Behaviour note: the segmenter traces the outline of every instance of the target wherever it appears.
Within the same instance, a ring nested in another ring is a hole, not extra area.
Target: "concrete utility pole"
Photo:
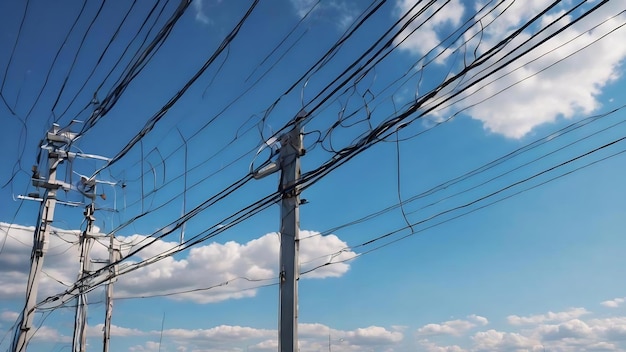
[[[90,272],[89,267],[90,259],[89,255],[91,244],[91,240],[93,236],[93,224],[95,220],[94,214],[95,206],[93,202],[85,207],[84,215],[87,223],[86,229],[82,234],[80,240],[80,266],[78,278],[80,283],[75,316],[75,325],[74,329],[72,350],[75,352],[85,352],[86,348],[87,309],[86,285],[85,278]]]
[[[256,179],[261,178],[280,169],[281,173],[279,188],[282,194],[281,209],[279,273],[280,286],[279,339],[279,352],[298,352],[297,330],[298,312],[299,247],[299,222],[300,188],[297,184],[301,177],[300,158],[304,153],[300,121],[306,116],[306,112],[301,111],[297,116],[292,130],[280,137],[280,147],[278,163],[271,164],[252,174]]]
[[[104,327],[103,338],[103,352],[109,352],[110,338],[111,324],[113,305],[112,297],[113,295],[113,282],[115,282],[115,277],[117,274],[117,265],[113,265],[115,266],[110,267],[110,276],[111,278],[107,284],[106,293],[106,306]],[[120,256],[120,251],[115,248],[114,240],[115,238],[113,233],[110,234],[109,258],[108,265],[112,264],[119,260]]]
[[[298,316],[299,242],[299,207],[300,203],[299,188],[296,184],[300,179],[301,174],[300,165],[300,157],[303,151],[302,142],[302,132],[298,121],[296,121],[293,130],[284,136],[281,141],[280,157],[281,177],[280,189],[282,193],[281,209],[280,248],[279,276],[280,280],[280,312],[279,335],[279,352],[298,352],[297,326]]]
[[[57,168],[67,155],[66,147],[73,141],[76,135],[68,131],[59,130],[59,126],[55,124],[47,134],[46,138],[48,154],[48,176],[47,180],[40,176],[36,167],[33,168],[33,175],[32,182],[34,186],[44,189],[41,208],[34,235],[34,241],[31,256],[31,264],[26,291],[26,302],[21,317],[18,334],[12,345],[12,351],[17,352],[26,351],[27,346],[33,334],[31,330],[35,311],[40,272],[43,266],[44,256],[48,249],[51,226],[53,221],[56,202],[56,194],[57,190],[64,187],[64,183],[57,181],[56,176]]]

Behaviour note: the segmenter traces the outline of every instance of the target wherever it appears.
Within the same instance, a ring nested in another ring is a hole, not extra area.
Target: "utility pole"
[[[93,236],[93,224],[95,220],[94,214],[95,206],[93,202],[85,207],[84,215],[87,223],[86,229],[82,234],[80,240],[80,266],[78,280],[80,283],[75,316],[75,324],[73,338],[73,344],[72,348],[73,352],[85,352],[86,346],[87,311],[86,283],[85,279],[90,272],[89,267],[90,260],[89,255],[91,244],[91,240]]]
[[[282,193],[281,212],[279,277],[280,283],[280,305],[279,352],[298,352],[297,330],[298,312],[299,246],[299,208],[300,202],[299,187],[296,183],[300,180],[301,173],[300,166],[300,157],[303,151],[302,142],[302,132],[297,119],[294,128],[282,138],[279,161],[281,169],[281,178],[280,189]]]
[[[117,274],[117,265],[111,265],[120,259],[119,250],[115,248],[114,240],[115,240],[114,234],[112,231],[110,235],[109,255],[109,259],[108,263],[110,266],[110,279],[107,284],[106,293],[106,303],[105,319],[103,337],[103,352],[109,352],[111,324],[113,305],[112,297],[113,295],[113,283]]]
[[[328,341],[328,348],[329,352],[332,352],[331,345],[331,334],[329,330]],[[330,331],[330,328],[329,329]]]
[[[63,188],[64,184],[56,179],[57,168],[68,154],[66,149],[76,136],[73,132],[61,130],[56,123],[46,135],[48,155],[48,175],[47,180],[40,176],[39,171],[34,166],[32,182],[35,187],[44,189],[41,208],[34,235],[33,248],[31,254],[31,264],[26,291],[26,302],[21,315],[21,320],[17,337],[12,344],[12,351],[17,352],[26,351],[27,346],[34,332],[31,331],[35,310],[40,273],[42,269],[45,255],[48,249],[51,226],[53,221],[56,202],[56,193],[58,189]]]
[[[253,173],[254,178],[261,178],[280,169],[281,171],[279,189],[282,194],[281,207],[279,276],[279,310],[279,352],[298,352],[298,346],[297,332],[298,312],[299,246],[299,222],[300,188],[298,184],[301,176],[300,158],[304,153],[300,122],[307,114],[302,110],[296,117],[292,131],[280,136],[280,146],[278,163],[273,163]]]

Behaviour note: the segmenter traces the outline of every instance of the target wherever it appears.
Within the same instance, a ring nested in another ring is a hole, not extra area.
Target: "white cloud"
[[[419,342],[424,351],[429,352],[466,352],[467,350],[457,345],[447,346],[440,346],[435,343],[430,341],[426,339],[422,339],[424,340],[419,340]]]
[[[309,0],[290,0],[291,3],[295,10],[298,17],[302,18],[310,12],[325,20],[329,20],[337,24],[342,29],[346,28],[355,20],[357,13],[357,9],[354,8],[354,4],[348,1],[342,0],[327,1]]]
[[[298,16],[302,18],[303,17],[319,2],[316,0],[291,0],[291,2]]]
[[[535,318],[530,320],[523,326],[515,326],[509,331],[486,327],[490,323],[484,316],[470,315],[466,319],[452,320],[439,324],[464,328],[468,325],[475,324],[474,328],[465,330],[460,334],[431,335],[427,338],[418,334],[416,341],[405,341],[401,328],[393,327],[371,326],[347,330],[335,329],[323,324],[315,323],[300,323],[298,328],[300,351],[307,352],[327,350],[330,336],[332,351],[365,351],[370,350],[396,352],[406,352],[415,350],[415,345],[425,352],[481,352],[485,351],[536,352],[547,351],[567,352],[622,351],[626,350],[626,317],[594,318],[582,319],[593,313],[584,314],[579,318],[557,321],[568,316],[578,315],[570,310],[563,312],[550,312],[533,317],[554,317],[555,321],[549,323],[547,318]],[[277,347],[277,330],[242,326],[220,325],[208,328],[199,327],[194,329],[175,328],[145,331],[135,328],[112,326],[113,335],[118,343],[133,341],[133,352],[149,351],[158,346],[153,343],[162,337],[165,345],[160,350],[195,351],[241,351],[242,346],[249,346],[249,351],[275,351]],[[44,326],[39,340],[46,338],[52,341],[69,342],[69,337],[62,335],[54,329]],[[101,324],[89,328],[89,338],[100,338],[102,329]],[[460,324],[456,321],[470,322],[470,324]],[[137,338],[144,340],[139,344]]]
[[[204,13],[204,1],[206,0],[193,0],[192,4],[194,8],[195,12],[195,19],[200,22],[204,24],[211,24],[212,22],[208,16]]]
[[[524,60],[524,66],[515,71],[511,70],[519,64],[507,70],[508,75],[490,85],[469,99],[467,103],[474,103],[489,98],[488,103],[475,106],[467,110],[472,117],[481,121],[488,130],[513,138],[520,138],[530,132],[534,127],[544,123],[555,121],[558,117],[571,118],[578,113],[588,114],[600,107],[597,97],[603,87],[615,79],[619,74],[619,64],[626,56],[626,45],[619,34],[611,35],[587,48],[586,47],[616,26],[618,21],[613,21],[595,30],[586,33],[588,26],[580,24],[552,39],[539,49],[530,57]],[[493,95],[514,84],[517,84],[500,95]],[[568,41],[579,35],[581,36],[568,44]],[[556,67],[548,66],[562,60]],[[599,13],[596,18],[601,18]]]
[[[319,351],[320,349],[327,350],[330,336],[332,346],[336,346],[335,350],[342,351],[357,351],[366,350],[375,346],[377,350],[383,346],[392,346],[401,342],[404,337],[403,333],[394,328],[388,329],[378,326],[372,326],[350,330],[342,330],[334,329],[322,324],[314,324],[300,323],[298,327],[298,333],[301,351]]]
[[[620,306],[624,303],[625,299],[623,298],[616,298],[614,299],[601,302],[601,305],[611,308],[616,308]]]
[[[129,348],[129,352],[153,352],[160,351],[161,349],[161,344],[158,342],[152,341],[148,341],[143,344],[145,345],[137,345]]]
[[[508,316],[507,319],[508,323],[512,325],[517,325],[538,324],[546,322],[556,322],[567,321],[573,319],[575,319],[587,314],[590,314],[590,312],[584,308],[572,308],[563,312],[549,312],[545,314],[535,315],[524,317],[513,315]]]
[[[503,331],[496,329],[490,329],[476,332],[472,335],[464,334],[455,335],[458,341],[465,341],[454,345],[442,345],[431,339],[422,339],[418,341],[426,351],[438,352],[457,351],[479,352],[486,351],[509,351],[513,352],[526,351],[555,351],[564,352],[597,351],[621,351],[626,350],[626,317],[618,317],[583,319],[584,317],[593,314],[583,308],[574,308],[563,312],[554,312],[526,317],[511,316],[516,325],[512,325],[518,330],[508,331]]]
[[[347,331],[344,338],[357,345],[383,345],[401,341],[403,338],[403,334],[399,332],[386,330],[385,328],[376,326],[372,326],[365,328],[360,328],[353,331]]]
[[[609,20],[596,28],[594,27],[622,10],[618,4],[609,2],[580,22],[551,39],[496,74],[458,96],[459,100],[455,105],[435,112],[440,120],[463,109],[474,119],[481,121],[485,129],[512,138],[521,138],[538,126],[562,118],[572,118],[580,114],[588,114],[600,107],[598,96],[602,93],[602,89],[622,75],[621,64],[626,57],[626,43],[623,39],[625,27],[608,34],[623,23],[626,15]],[[467,46],[457,45],[458,51],[452,55],[452,50],[437,49],[433,53],[445,52],[438,62],[448,65],[473,59],[473,52],[483,53],[545,7],[551,1],[543,0],[533,0],[522,2],[513,2],[508,6],[501,6],[499,11],[506,8],[505,12],[492,14],[482,19],[480,24],[466,34],[465,41],[482,29],[482,35],[471,40]],[[419,56],[441,45],[441,41],[459,24],[460,14],[469,10],[460,3],[453,1],[441,13],[408,39],[400,48]],[[485,74],[478,71],[493,64],[517,46],[527,47],[553,34],[555,29],[550,29],[528,44],[522,44],[541,28],[531,27],[509,43],[502,52],[466,75],[464,83],[449,89],[458,91],[467,87],[469,83]],[[542,17],[541,26],[555,19],[559,13],[558,9]],[[397,7],[405,11],[411,2],[400,0]],[[561,20],[561,24],[571,20],[567,17]],[[451,93],[450,90],[439,94]],[[452,70],[461,70],[461,66]],[[488,7],[483,14],[493,7]]]
[[[513,333],[497,331],[491,328],[490,330],[478,332],[472,337],[474,344],[473,351],[513,351],[528,350],[540,344],[540,342],[518,333]]]
[[[192,248],[184,259],[175,259],[171,257],[121,277],[116,288],[119,295],[126,296],[148,295],[153,292],[183,291],[198,288],[198,282],[205,282],[204,287],[215,287],[209,290],[191,292],[170,297],[179,300],[188,299],[201,303],[217,302],[227,299],[235,299],[256,296],[256,286],[267,284],[278,276],[279,240],[278,234],[271,233],[243,244],[231,241],[222,244],[216,242]],[[354,257],[355,253],[350,251],[340,253],[336,256],[330,256],[348,246],[334,235],[326,236],[311,236],[316,233],[301,230],[302,237],[310,237],[300,242],[300,252],[301,272],[331,262],[337,262]],[[349,270],[349,263],[338,263],[338,264],[323,266],[302,278],[316,278],[339,277]],[[156,245],[152,251],[142,254],[143,259],[174,247],[177,243],[163,243]],[[141,238],[133,238],[134,242]]]
[[[599,319],[592,319],[587,322],[593,331],[603,337],[604,341],[621,341],[626,340],[626,317],[614,317]]]
[[[574,319],[561,323],[557,325],[546,325],[541,327],[542,333],[542,338],[545,340],[559,340],[569,338],[584,338],[591,337],[592,333],[592,329],[584,322],[578,319]]]
[[[231,343],[251,339],[268,338],[273,336],[277,333],[274,330],[258,329],[247,327],[223,325],[208,329],[196,329],[192,330],[180,329],[169,329],[163,331],[163,335],[181,344],[189,342],[193,342],[197,344],[207,340],[212,340],[219,343]],[[154,333],[158,333],[156,330]]]
[[[71,342],[73,336],[67,336],[62,334],[56,329],[46,326],[38,327],[36,333],[33,335],[32,340],[34,342],[39,341],[65,343]]]
[[[0,299],[23,299],[30,266],[29,260],[32,246],[34,227],[15,225],[0,222],[0,243],[5,243],[0,260]],[[39,296],[50,295],[62,291],[66,288],[62,283],[73,283],[78,275],[78,260],[77,231],[68,231],[53,229],[44,263],[43,273],[40,277]]]
[[[188,350],[193,351],[241,351],[241,345],[248,346],[250,351],[271,350],[275,351],[277,347],[277,331],[273,329],[264,329],[240,326],[221,325],[210,328],[184,329],[172,329],[145,331],[134,328],[128,328],[117,326],[112,326],[112,335],[117,341],[139,337],[148,339],[143,344],[134,346],[129,350],[140,352],[152,351],[159,348],[158,343],[153,341],[162,338],[164,342],[163,351],[172,348],[178,351]],[[305,352],[311,352],[328,349],[329,333],[331,337],[331,344],[336,351],[358,351],[374,349],[379,350],[396,346],[403,340],[403,334],[380,326],[373,326],[351,330],[342,330],[334,329],[322,324],[299,323],[298,332],[300,351]],[[102,324],[88,328],[89,336],[100,337],[102,333]]]
[[[464,11],[464,7],[459,0],[452,0],[444,6],[436,5],[426,7],[426,4],[421,4],[411,0],[399,0],[396,5],[397,9],[397,16],[401,17],[408,12],[410,12],[406,18],[410,18],[415,15],[422,12],[397,38],[395,44],[400,44],[400,48],[420,56],[426,54],[432,49],[436,49],[440,44],[442,39],[439,34],[441,28],[450,25],[455,26],[459,25]],[[433,51],[438,52],[444,49],[435,50]]]
[[[574,319],[556,324],[541,324],[529,330],[525,330],[526,334],[540,340],[545,347],[549,346],[550,350],[565,351],[593,351],[616,350],[623,350],[626,346],[623,345],[623,341],[626,340],[626,317],[611,317],[613,318],[591,319],[584,321],[580,319]]]
[[[476,315],[471,315],[464,319],[451,320],[438,324],[428,324],[418,329],[416,333],[420,336],[441,335],[450,335],[459,336],[471,329],[480,326],[488,325],[488,320],[484,317]]]
[[[309,238],[300,242],[300,253],[301,273],[315,268],[319,268],[309,273],[303,277],[316,278],[339,277],[346,273],[349,269],[349,259],[353,258],[357,254],[343,249],[347,248],[347,244],[334,235],[322,236],[313,236],[316,232],[306,231],[301,231],[301,236]],[[329,266],[322,266],[327,263],[337,263]]]
[[[191,248],[184,256],[169,257],[150,265],[121,276],[115,285],[116,297],[132,297],[185,291],[217,286],[213,289],[196,291],[168,297],[178,300],[189,300],[200,303],[205,303],[256,296],[256,287],[270,283],[278,277],[279,237],[277,233],[271,233],[245,243],[231,241],[224,243],[215,242]],[[301,272],[320,266],[317,270],[302,276],[302,279],[340,277],[349,270],[350,264],[342,261],[355,257],[355,252],[341,251],[348,246],[335,235],[321,236],[314,232],[302,230],[301,235],[309,238],[301,241],[300,248]],[[72,283],[76,280],[78,269],[77,232],[55,230],[56,235],[50,237],[50,249],[46,255],[44,269],[46,275],[41,276],[39,298],[65,291],[66,287],[58,282]],[[33,227],[13,226],[6,240],[5,249],[0,259],[0,298],[23,299],[29,267],[28,261],[23,259],[29,257]],[[176,248],[179,243],[158,240],[131,259],[136,261],[152,257]],[[120,240],[125,243],[122,254],[127,255],[131,247],[145,240],[146,236],[134,235]],[[108,258],[107,247],[96,243],[91,250],[91,258]],[[0,240],[5,240],[7,224],[0,223]],[[337,263],[332,265],[323,265],[330,262]],[[119,268],[129,267],[123,263]]]
[[[141,330],[134,328],[126,328],[122,327],[112,324],[111,327],[111,336],[119,337],[144,336],[148,334]],[[104,324],[98,324],[96,325],[88,325],[87,330],[88,336],[92,336],[101,337],[103,333],[104,328]]]
[[[8,322],[12,322],[16,321],[19,316],[19,314],[18,312],[10,311],[2,311],[0,314],[0,320]]]

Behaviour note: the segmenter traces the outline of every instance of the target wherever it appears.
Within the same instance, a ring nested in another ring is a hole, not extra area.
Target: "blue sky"
[[[626,55],[624,2],[561,2],[539,16],[550,1],[440,1],[428,6],[404,0],[366,2],[342,0],[219,1],[193,0],[176,21],[177,2],[87,2],[1,2],[0,7],[0,114],[5,136],[1,140],[3,167],[0,171],[0,350],[8,350],[13,329],[23,306],[33,231],[40,205],[16,197],[37,191],[30,183],[32,164],[45,171],[45,157],[38,159],[41,140],[53,122],[82,134],[71,146],[74,152],[108,157],[112,162],[81,157],[61,164],[58,178],[74,185],[81,175],[96,175],[106,199],[98,198],[91,259],[107,259],[108,235],[113,232],[125,258],[115,285],[112,351],[273,351],[277,350],[279,205],[271,202],[249,214],[245,208],[277,193],[278,175],[245,182],[228,194],[225,190],[271,157],[266,141],[279,134],[302,108],[310,113],[303,124],[306,152],[301,161],[305,177],[333,160],[348,160],[320,178],[307,178],[301,209],[301,271],[299,307],[300,351],[626,351],[625,217],[624,62]],[[78,235],[85,227],[82,208],[58,205],[37,301],[60,296],[58,301],[39,306],[29,351],[70,351],[75,301],[63,294],[76,280],[78,272]],[[104,289],[100,285],[88,295],[88,349],[101,349]],[[71,190],[58,195],[61,201],[87,202],[80,193]],[[166,37],[150,46],[169,19],[174,22]],[[183,227],[174,227],[182,215],[190,213]]]

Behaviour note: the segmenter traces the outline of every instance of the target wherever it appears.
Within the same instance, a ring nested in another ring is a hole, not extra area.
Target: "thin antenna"
[[[159,343],[159,347],[158,351],[161,352],[161,347],[163,335],[164,324],[165,318],[165,311],[163,314],[161,327]]]

